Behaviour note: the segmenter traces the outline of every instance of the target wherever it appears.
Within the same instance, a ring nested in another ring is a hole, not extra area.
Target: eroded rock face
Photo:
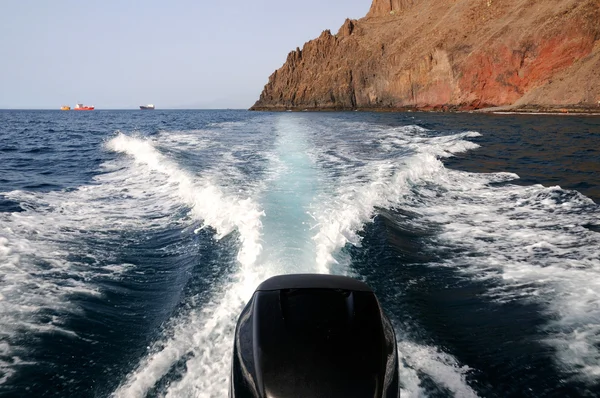
[[[457,110],[509,105],[520,106],[552,106],[597,107],[600,100],[600,0],[374,0],[368,15],[361,20],[347,20],[335,36],[326,30],[316,39],[290,53],[285,64],[271,76],[254,109],[400,109],[404,108]]]
[[[367,17],[372,17],[385,16],[389,14],[393,15],[397,12],[400,12],[410,7],[415,4],[419,0],[373,0],[369,13],[368,12]]]

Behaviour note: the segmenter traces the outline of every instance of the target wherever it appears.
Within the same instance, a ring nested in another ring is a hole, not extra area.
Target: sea
[[[59,111],[0,111],[0,397],[227,397],[234,330],[238,315],[260,281],[277,274],[320,273],[352,276],[371,285],[396,330],[402,397],[599,397],[600,389],[600,118],[583,116],[451,114],[436,113],[298,112],[267,113],[238,110],[188,110],[61,112]]]

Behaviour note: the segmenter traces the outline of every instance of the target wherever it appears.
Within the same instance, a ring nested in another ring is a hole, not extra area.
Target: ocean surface
[[[312,272],[350,275],[371,284],[397,331],[402,397],[600,397],[600,117],[405,113],[253,113],[245,111],[156,111],[0,111],[0,397],[227,397],[233,331],[238,314],[261,280],[280,273]]]

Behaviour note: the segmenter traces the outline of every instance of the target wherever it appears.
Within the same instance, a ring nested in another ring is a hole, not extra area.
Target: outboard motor
[[[252,298],[241,313],[236,328],[229,394],[231,398],[293,398],[340,397],[399,398],[398,358],[394,331],[372,290],[366,284],[351,278],[331,275],[299,274],[272,277],[259,285]]]

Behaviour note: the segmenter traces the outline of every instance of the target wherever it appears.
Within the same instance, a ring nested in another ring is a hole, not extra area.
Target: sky
[[[174,108],[189,109],[249,108],[258,98],[270,75],[284,63],[289,52],[318,36],[326,28],[336,33],[347,17],[357,19],[366,15],[372,0],[306,0],[289,2],[280,0],[230,1],[180,0],[165,1],[113,0],[92,1],[0,0],[0,109],[58,109],[62,105],[74,106],[78,102],[95,106],[99,109],[132,109],[147,103],[154,103],[158,109]]]

